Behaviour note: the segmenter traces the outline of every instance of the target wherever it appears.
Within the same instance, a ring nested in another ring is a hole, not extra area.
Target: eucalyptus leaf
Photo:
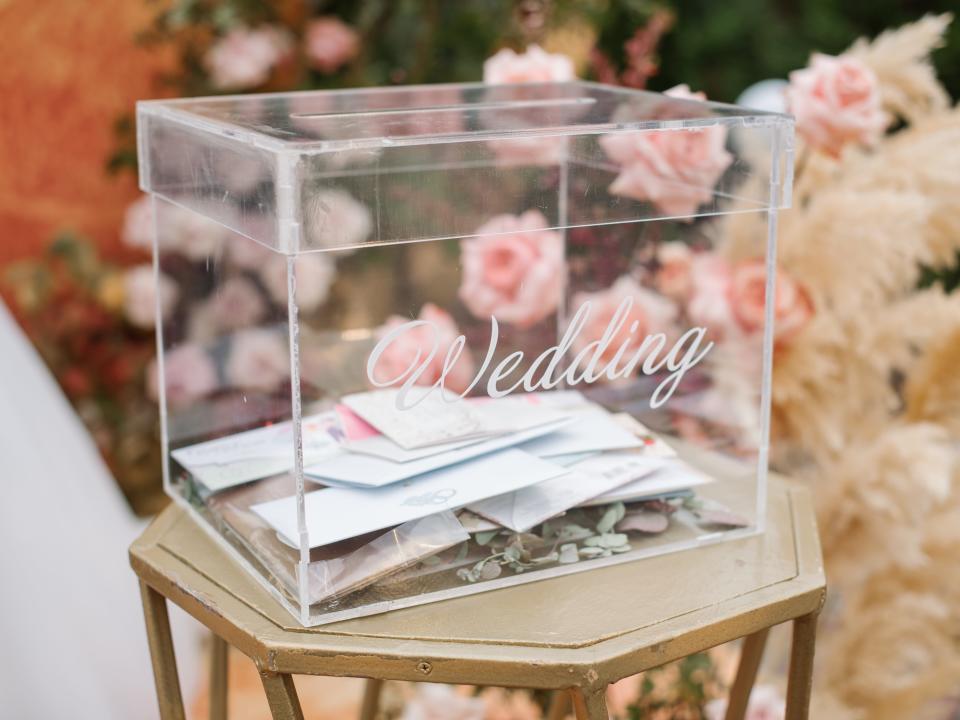
[[[480,577],[484,580],[491,580],[501,576],[502,568],[498,563],[491,562],[484,565],[480,573]]]
[[[605,551],[599,547],[595,547],[587,546],[589,547],[584,547],[579,550],[579,555],[583,557],[588,558],[598,557],[604,554]]]
[[[579,557],[577,545],[574,543],[567,543],[562,545],[561,545],[558,559],[560,564],[571,564],[579,561]]]
[[[474,535],[474,539],[479,546],[487,546],[496,536],[500,531],[496,529],[494,530],[478,532]]]
[[[602,534],[611,532],[615,526],[625,515],[625,505],[621,502],[610,505],[596,526],[597,532]]]

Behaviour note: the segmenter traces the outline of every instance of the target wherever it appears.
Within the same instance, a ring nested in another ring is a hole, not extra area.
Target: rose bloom
[[[607,706],[609,715],[615,718],[625,718],[629,716],[629,706],[637,702],[640,692],[638,676],[629,676],[607,686],[606,694]]]
[[[539,705],[534,701],[529,692],[521,690],[507,690],[503,688],[487,687],[479,694],[486,706],[484,720],[542,720],[543,714]]]
[[[577,293],[573,299],[572,315],[586,302],[591,302],[590,312],[583,327],[573,343],[574,352],[578,352],[590,343],[602,338],[621,304],[629,296],[633,301],[619,328],[600,357],[601,363],[608,363],[614,359],[620,347],[626,343],[626,352],[620,357],[627,358],[640,347],[646,337],[656,333],[670,334],[678,313],[676,305],[671,301],[641,286],[629,276],[622,276],[607,289],[592,293]],[[637,327],[631,331],[635,322]]]
[[[449,349],[460,335],[459,329],[450,314],[428,302],[421,309],[418,319],[430,324],[408,330],[394,339],[384,350],[374,371],[374,379],[378,382],[396,381],[400,385],[414,367],[419,367],[436,345],[436,351],[417,381],[418,385],[431,386],[440,379]],[[458,358],[444,379],[444,388],[456,393],[463,393],[472,381],[475,369],[475,363],[469,349],[465,345]],[[380,337],[410,320],[400,316],[391,316],[379,332]]]
[[[248,329],[237,333],[233,338],[231,349],[226,365],[226,377],[230,384],[237,388],[265,392],[272,392],[289,376],[290,368],[288,348],[283,336],[263,329]]]
[[[477,237],[464,240],[461,245],[462,281],[458,295],[470,311],[479,318],[494,316],[500,321],[522,328],[528,328],[547,317],[558,308],[565,278],[565,251],[563,237],[558,233],[547,229],[547,220],[538,210],[530,210],[519,216],[503,215],[494,217],[477,230]]]
[[[207,52],[204,61],[214,87],[220,90],[241,89],[259,86],[266,82],[272,69],[290,50],[290,39],[286,32],[276,27],[265,26],[256,29],[238,28],[232,30],[213,44]]]
[[[837,155],[848,141],[872,146],[886,129],[888,119],[882,108],[878,79],[872,70],[857,58],[844,55],[836,57],[814,53],[807,68],[790,73],[790,83],[786,93],[788,109],[796,118],[797,130],[811,145],[833,155]]]
[[[750,260],[731,265],[716,255],[704,253],[695,257],[691,267],[693,293],[687,308],[688,314],[695,324],[706,327],[719,339],[732,334],[752,334],[762,332],[765,319],[766,269],[764,260]],[[789,343],[809,321],[813,314],[813,306],[808,294],[796,280],[778,269],[776,273],[776,291],[774,303],[774,339],[777,344]]]
[[[733,314],[741,329],[748,333],[761,331],[764,323],[767,272],[763,260],[753,260],[740,263],[735,266],[731,277],[730,300]],[[778,269],[775,276],[774,335],[776,343],[790,342],[806,325],[813,315],[813,306],[808,294],[796,280]]]
[[[210,356],[198,345],[191,343],[186,343],[164,352],[165,397],[168,407],[182,407],[213,392],[218,386],[217,370]],[[147,395],[156,402],[159,396],[157,363],[153,360],[147,370]]]
[[[367,206],[357,200],[348,192],[336,189],[318,191],[309,198],[306,211],[307,217],[307,238],[312,248],[346,248],[359,245],[366,241],[373,229],[373,221],[371,213]]]
[[[783,720],[785,713],[785,702],[776,689],[768,685],[758,685],[751,692],[744,720]],[[710,701],[704,708],[707,720],[723,720],[726,714],[728,700],[724,698]]]
[[[170,312],[178,297],[178,288],[172,279],[161,273],[158,280],[154,274],[154,267],[150,264],[142,264],[129,269],[124,276],[124,314],[128,321],[135,326],[146,329],[155,326],[158,297],[161,311],[165,315]]]
[[[654,279],[655,286],[660,293],[675,300],[686,300],[689,296],[692,289],[691,269],[694,253],[686,243],[676,241],[670,241],[659,246],[656,256],[659,266]]]
[[[418,685],[416,695],[407,703],[400,720],[485,720],[485,704],[482,699],[458,693],[455,689],[445,685],[427,683]]]
[[[209,302],[214,323],[218,328],[229,329],[237,329],[254,325],[264,318],[267,308],[261,292],[249,279],[235,275],[216,287]]]
[[[520,54],[508,48],[502,49],[483,63],[483,82],[489,84],[505,84],[572,81],[576,76],[572,60],[565,55],[548,53],[537,45],[530,45],[524,53]]]
[[[147,250],[152,249],[153,227],[153,215],[151,197],[145,193],[129,205],[125,211],[123,224],[121,232],[121,238],[126,245],[132,248]]]
[[[693,214],[700,205],[712,199],[714,187],[734,158],[725,149],[727,131],[723,126],[689,129],[668,129],[608,134],[600,138],[599,142],[606,154],[621,166],[618,176],[608,189],[613,194],[651,202],[667,215],[684,216]],[[705,100],[704,93],[691,93],[685,84],[665,92],[672,97]]]
[[[305,51],[309,65],[324,74],[332,73],[357,56],[359,49],[359,36],[355,30],[336,17],[322,17],[308,23],[305,34]]]
[[[295,300],[300,311],[306,313],[312,312],[321,306],[328,298],[331,286],[336,276],[335,261],[327,254],[315,252],[298,256],[295,261]],[[270,259],[261,269],[261,278],[271,297],[275,302],[285,306],[287,302],[288,291],[287,280],[287,257],[278,256]]]

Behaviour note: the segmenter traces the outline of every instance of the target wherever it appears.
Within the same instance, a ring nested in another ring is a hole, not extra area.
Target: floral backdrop
[[[909,25],[856,41],[857,29],[882,29],[861,17],[831,24],[822,44],[791,35],[773,71],[788,76],[782,99],[796,118],[799,139],[793,209],[782,215],[777,289],[773,417],[776,467],[809,483],[815,492],[832,598],[824,615],[814,718],[955,718],[960,687],[960,552],[957,444],[960,437],[960,293],[960,116],[941,80],[956,88],[955,64],[940,78],[930,58],[958,57],[960,42],[946,43],[951,17],[931,15]],[[579,77],[697,97],[739,92],[749,77],[738,59],[711,73],[704,62],[691,66],[683,50],[700,37],[705,44],[722,30],[684,15],[683,7],[635,2],[293,2],[180,0],[160,6],[135,41],[175,56],[174,69],[156,80],[166,94],[191,95],[483,79],[487,83],[558,81]],[[156,281],[149,263],[150,206],[141,198],[128,207],[120,233],[132,263],[102,256],[87,238],[64,232],[53,239],[43,256],[6,268],[2,282],[15,310],[95,438],[135,510],[147,515],[161,506],[153,326],[155,304],[202,303],[198,323],[246,325],[282,292],[282,273],[252,257],[230,260],[256,269],[257,283],[237,281],[209,303],[162,274]],[[748,337],[762,327],[764,227],[745,214],[725,221],[715,252],[669,242],[658,247],[656,286],[681,311],[721,336]],[[726,681],[723,652],[699,656],[610,688],[611,714],[633,718],[720,718]],[[693,145],[648,149],[611,137],[603,150],[624,169],[610,190],[681,214],[701,199],[658,194],[657,171],[717,178],[729,162],[722,138],[702,133]],[[398,686],[392,712],[403,717],[539,718],[548,698],[500,689],[426,687],[418,691]],[[536,303],[511,308],[482,288],[467,288],[490,248],[465,246],[463,299],[478,314],[514,312],[517,325],[539,318]],[[207,393],[216,380],[207,358],[185,352],[167,362],[183,400]],[[241,381],[261,382],[271,362],[265,339],[251,335],[233,349],[227,368]],[[136,159],[131,114],[117,117],[115,149],[106,160],[110,173],[134,172]],[[370,213],[352,197],[328,197],[345,233],[362,240],[370,231]],[[334,274],[321,255],[307,257],[310,297],[297,298],[302,307],[326,302]],[[775,686],[757,688],[750,712],[754,720],[782,716],[782,700]],[[186,261],[205,229],[185,218],[173,231]],[[490,221],[535,230],[542,219],[530,214]],[[642,289],[619,281],[610,290],[613,309],[624,294],[642,295]],[[765,41],[786,37],[773,9]],[[529,261],[549,268],[548,237]],[[663,311],[638,302],[651,323]]]

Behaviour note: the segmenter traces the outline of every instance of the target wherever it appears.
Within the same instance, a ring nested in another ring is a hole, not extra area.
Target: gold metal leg
[[[288,674],[277,674],[261,671],[260,676],[267,697],[273,720],[304,720],[302,711],[294,684],[292,676]]]
[[[383,685],[383,681],[378,679],[366,679],[360,715],[360,720],[374,720],[379,709],[379,705],[380,697]]]
[[[606,687],[602,688],[604,689],[587,692],[575,688],[572,692],[572,698],[577,720],[608,720],[609,717],[606,705]]]
[[[228,672],[228,659],[229,647],[225,640],[213,633],[212,638],[210,665],[210,686],[209,691],[210,699],[209,716],[210,720],[227,720]]]
[[[731,689],[725,720],[744,720],[751,692],[754,686],[758,670],[764,651],[769,632],[769,627],[754,634],[744,638],[737,674]]]
[[[808,720],[811,695],[817,619],[818,612],[794,620],[786,705],[785,720]]]
[[[552,692],[551,702],[544,720],[563,720],[569,713],[571,709],[571,692],[564,690]]]
[[[174,651],[166,601],[164,597],[141,580],[140,584],[147,634],[151,657],[161,720],[185,720],[185,716]]]

